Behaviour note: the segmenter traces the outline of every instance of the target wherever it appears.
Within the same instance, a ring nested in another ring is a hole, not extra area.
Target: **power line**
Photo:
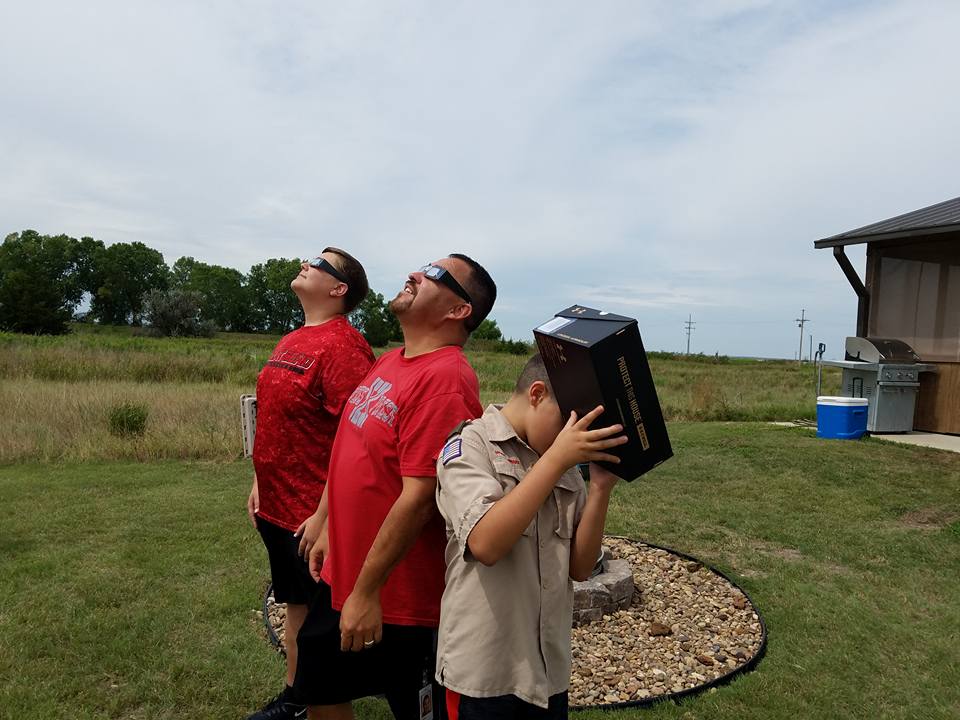
[[[685,322],[685,325],[687,337],[687,347],[686,354],[689,355],[690,353],[690,342],[691,334],[694,328],[696,323],[692,321],[692,313],[688,317],[688,321]]]
[[[802,356],[803,334],[804,325],[811,320],[805,317],[805,309],[802,309],[801,318],[797,318],[796,321],[800,330],[800,335],[798,355],[798,362],[802,364]]]

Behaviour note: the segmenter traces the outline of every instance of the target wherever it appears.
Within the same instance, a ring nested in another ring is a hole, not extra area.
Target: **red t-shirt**
[[[332,606],[339,611],[352,591],[364,561],[383,522],[402,490],[402,477],[436,477],[435,461],[451,431],[463,420],[481,416],[478,379],[459,346],[449,346],[408,360],[400,349],[382,355],[348,401],[339,425],[332,453],[327,494],[329,551],[322,569],[323,580],[332,587]],[[380,594],[384,623],[437,627],[445,574],[444,551],[446,543],[445,526],[436,510],[413,546],[392,571]]]
[[[257,419],[253,458],[258,483],[260,506],[258,515],[268,521],[290,530],[296,530],[300,523],[316,510],[325,486],[331,447],[344,404],[371,366],[375,358],[365,339],[340,315],[320,325],[301,327],[282,338],[257,380]]]

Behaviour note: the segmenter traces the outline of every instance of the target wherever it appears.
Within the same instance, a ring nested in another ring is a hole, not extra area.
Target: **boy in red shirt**
[[[305,706],[294,702],[292,687],[297,665],[296,637],[317,586],[300,555],[295,530],[314,511],[324,490],[333,437],[345,402],[373,363],[373,353],[364,338],[347,322],[346,316],[369,292],[364,267],[345,251],[327,247],[319,258],[304,262],[290,285],[304,309],[305,325],[282,338],[257,379],[258,418],[253,455],[255,474],[247,508],[251,520],[260,533],[268,553],[275,600],[287,604],[285,621],[286,653],[286,689],[247,720],[285,720],[305,717]]]
[[[490,312],[497,288],[485,270],[472,259],[457,253],[413,272],[390,306],[403,330],[405,347],[382,355],[347,403],[333,447],[328,484],[316,513],[305,523],[301,548],[309,549],[311,573],[323,579],[298,638],[299,659],[295,683],[298,695],[309,704],[309,718],[353,718],[350,700],[383,692],[397,719],[418,719],[431,690],[434,640],[443,588],[445,529],[434,502],[437,457],[447,435],[461,421],[481,415],[478,380],[461,350],[469,335]]]

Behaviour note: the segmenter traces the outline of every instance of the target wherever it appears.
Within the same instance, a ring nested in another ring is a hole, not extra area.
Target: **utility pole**
[[[696,323],[692,321],[692,314],[688,314],[688,321],[685,322],[685,325],[687,337],[687,345],[686,354],[689,355],[690,353],[690,342],[691,334],[694,328]]]
[[[809,337],[809,347],[808,362],[812,362],[813,355],[812,344],[812,334],[810,334]]]
[[[808,321],[809,323],[811,319],[805,318],[805,309],[802,309],[801,318],[795,319],[800,329],[799,345],[798,354],[798,362],[802,365],[802,340],[803,336],[804,326]]]

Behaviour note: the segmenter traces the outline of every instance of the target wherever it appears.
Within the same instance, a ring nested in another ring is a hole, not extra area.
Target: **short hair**
[[[473,332],[489,314],[496,300],[497,290],[495,283],[487,271],[478,262],[463,254],[453,252],[449,257],[461,260],[470,267],[470,275],[462,284],[470,296],[472,311],[469,317],[465,320],[464,325],[469,334]]]
[[[555,398],[554,393],[544,361],[541,355],[538,352],[528,359],[516,382],[514,390],[514,394],[524,394],[534,382],[539,381],[544,383],[550,395]]]
[[[369,286],[365,271],[361,263],[355,258],[344,250],[334,247],[327,247],[322,251],[337,254],[337,262],[332,263],[347,279],[347,291],[343,298],[344,314],[351,313],[368,294]]]

